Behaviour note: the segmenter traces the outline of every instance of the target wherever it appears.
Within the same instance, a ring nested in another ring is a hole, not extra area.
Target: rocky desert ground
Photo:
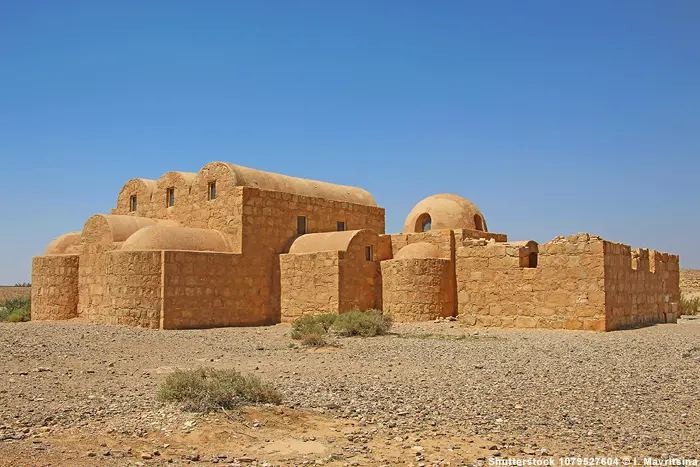
[[[478,329],[460,326],[459,321],[395,326],[391,335],[371,338],[340,338],[337,347],[303,348],[289,338],[289,325],[166,332],[94,325],[77,321],[55,322],[0,323],[0,465],[85,465],[277,465],[380,466],[489,465],[490,457],[611,456],[700,457],[700,320],[684,319],[680,323],[607,333],[567,331]],[[283,393],[284,404],[197,415],[180,411],[178,407],[155,401],[157,387],[174,368],[195,368],[199,366],[239,369],[272,382]]]

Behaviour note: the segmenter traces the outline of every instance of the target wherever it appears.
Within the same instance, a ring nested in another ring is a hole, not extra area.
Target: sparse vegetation
[[[686,315],[696,315],[700,314],[700,296],[687,297],[681,296],[681,303],[680,301],[681,309],[681,314]]]
[[[690,349],[682,354],[683,359],[684,358],[688,358],[692,356],[694,352],[700,352],[700,346],[695,346]]]
[[[25,282],[19,282],[21,283],[17,283],[13,286],[18,287],[31,287],[31,283]]]
[[[366,312],[355,311],[338,315],[334,314],[324,314],[309,316],[303,316],[294,321],[292,325],[291,337],[308,346],[323,346],[328,344],[326,338],[330,331],[341,336],[353,336],[370,337],[387,334],[392,324],[392,319],[378,310],[370,310]]]
[[[195,412],[204,412],[216,409],[230,409],[245,403],[268,403],[279,404],[281,400],[281,395],[271,384],[264,382],[255,375],[245,375],[233,370],[205,368],[199,368],[192,370],[177,370],[168,376],[161,385],[157,394],[157,399],[162,402],[173,402],[182,404],[184,410]]]
[[[21,322],[30,321],[31,317],[31,301],[30,297],[17,297],[15,298],[11,298],[0,302],[0,322],[4,321],[11,322]]]
[[[351,336],[372,337],[387,334],[392,325],[392,320],[390,316],[385,315],[379,310],[370,310],[366,312],[354,311],[339,315],[333,324],[332,329],[342,336]]]

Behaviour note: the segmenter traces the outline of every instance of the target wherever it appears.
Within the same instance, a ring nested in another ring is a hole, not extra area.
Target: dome
[[[452,194],[437,194],[424,199],[417,204],[407,216],[403,232],[405,233],[422,232],[430,230],[461,229],[467,229],[488,232],[486,222],[480,210],[470,201],[462,197]]]
[[[407,245],[399,250],[394,259],[415,259],[436,258],[440,258],[439,246],[425,242],[418,242]]]

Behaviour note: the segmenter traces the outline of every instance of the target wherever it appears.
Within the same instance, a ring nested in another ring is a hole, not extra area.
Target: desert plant
[[[354,311],[338,315],[332,326],[333,331],[342,336],[351,336],[372,337],[387,334],[392,324],[392,320],[390,316],[385,315],[379,310],[369,310],[365,312]]]
[[[680,302],[681,310],[681,314],[688,315],[693,315],[700,314],[700,296],[686,297],[682,296]]]
[[[31,287],[31,283],[25,282],[19,282],[21,283],[17,283],[13,286],[18,287]]]
[[[31,301],[30,297],[14,297],[0,302],[0,321],[7,321],[14,322],[29,321],[31,317]]]
[[[181,403],[184,410],[196,412],[204,412],[219,408],[230,409],[245,403],[270,403],[279,404],[281,400],[281,395],[271,384],[264,382],[255,375],[244,375],[234,370],[205,368],[199,368],[192,370],[177,370],[166,378],[158,390],[157,397],[158,401]]]
[[[313,315],[303,316],[295,320],[292,324],[291,338],[301,340],[302,344],[310,346],[321,346],[326,345],[325,336],[330,328],[336,320],[338,315],[332,314]]]

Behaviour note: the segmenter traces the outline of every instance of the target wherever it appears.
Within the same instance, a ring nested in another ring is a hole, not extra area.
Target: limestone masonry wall
[[[408,215],[401,234],[385,235],[385,212],[368,192],[359,188],[281,175],[215,161],[195,172],[167,172],[157,180],[133,178],[122,187],[110,215],[100,214],[89,217],[81,232],[70,232],[53,239],[42,256],[33,258],[32,315],[37,319],[64,319],[75,317],[95,322],[166,329],[269,324],[292,320],[307,313],[342,313],[356,309],[382,308],[401,322],[459,315],[460,321],[468,325],[606,330],[675,320],[679,298],[678,256],[633,249],[586,234],[560,237],[540,246],[535,242],[508,242],[505,234],[487,232],[485,216],[471,201],[447,192],[419,201]]]
[[[77,317],[78,293],[78,277],[79,255],[54,255],[34,257],[32,261],[32,285],[31,289],[32,315],[32,320],[59,320]]]
[[[491,243],[475,240],[456,249],[456,274],[459,320],[469,325],[495,326],[508,327],[605,330],[605,308],[603,242],[600,238],[583,233],[565,238],[561,237],[540,246],[537,268],[521,267],[521,251],[528,248],[499,243]]]
[[[338,251],[323,251],[318,252],[299,254],[286,254],[280,256],[281,283],[281,322],[290,322],[301,316],[328,313],[340,313],[340,267],[341,257],[346,253]]]
[[[605,267],[605,289],[607,330],[612,330],[656,323],[675,322],[679,312],[680,291],[679,286],[679,260],[678,256],[641,249],[633,250],[627,245],[604,241]]]
[[[255,278],[263,272],[240,254],[182,251],[164,251],[163,256],[163,274],[164,278],[162,324],[162,329],[203,328],[210,327],[272,324],[274,322],[269,311],[263,307],[268,302],[269,288],[263,283],[258,282]]]
[[[453,316],[455,312],[454,299],[454,272],[452,260],[446,259],[422,258],[420,259],[396,259],[381,262],[381,271],[383,287],[383,311],[394,318],[398,322],[407,322],[432,320],[438,317],[444,317]]]
[[[357,233],[347,250],[341,257],[339,268],[340,276],[339,312],[343,313],[356,310],[362,311],[382,307],[381,294],[382,287],[380,265],[378,258],[378,235],[372,231],[367,230]],[[371,259],[367,260],[366,249],[369,245],[371,249]]]

